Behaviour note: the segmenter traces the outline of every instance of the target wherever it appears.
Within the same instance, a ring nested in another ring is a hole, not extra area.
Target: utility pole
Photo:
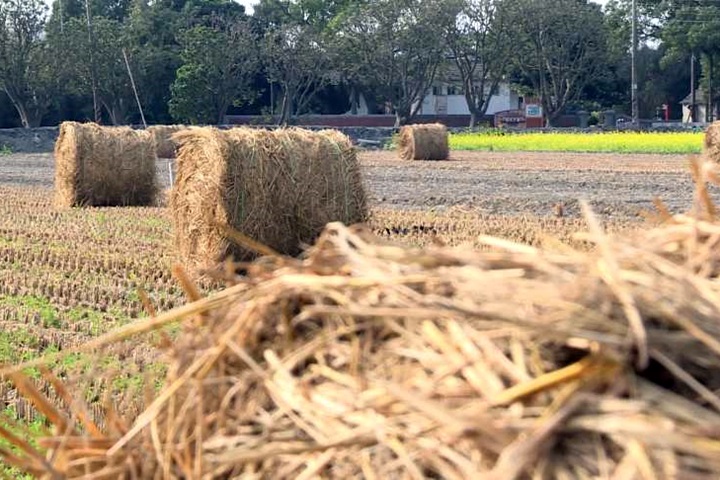
[[[631,40],[632,44],[631,51],[631,99],[632,121],[633,127],[639,127],[639,106],[636,61],[638,45],[637,32],[637,7],[636,0],[632,0],[631,13],[632,19]]]
[[[144,114],[142,106],[136,86],[128,58],[125,47],[122,51],[125,63],[131,83],[131,84],[140,114],[142,123],[144,128],[147,129],[147,123]]]
[[[691,84],[691,92],[690,119],[692,123],[697,122],[696,113],[696,103],[695,72],[695,66],[696,58],[694,52],[691,55],[691,66],[690,70]]]
[[[95,123],[100,123],[100,110],[98,102],[97,93],[96,68],[94,56],[94,49],[95,45],[93,39],[91,17],[90,13],[89,0],[85,0],[86,17],[88,30],[88,36],[90,55],[92,89],[93,97],[94,115]]]

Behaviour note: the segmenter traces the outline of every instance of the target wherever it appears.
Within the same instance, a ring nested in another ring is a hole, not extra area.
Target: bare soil
[[[406,162],[399,159],[393,151],[371,151],[361,153],[361,161],[373,206],[397,209],[441,209],[460,206],[490,214],[527,214],[543,216],[557,216],[560,204],[564,216],[579,216],[578,199],[587,199],[596,213],[606,217],[638,218],[640,211],[653,210],[652,199],[657,196],[674,212],[686,211],[691,208],[693,197],[693,184],[687,169],[688,157],[683,155],[645,155],[519,152],[453,152],[451,160],[443,162]],[[0,185],[30,186],[51,188],[53,183],[53,159],[51,154],[13,154],[0,157]],[[158,160],[158,174],[164,186],[169,186],[168,160]]]

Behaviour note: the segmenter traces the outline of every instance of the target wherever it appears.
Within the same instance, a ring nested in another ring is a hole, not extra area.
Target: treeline
[[[630,0],[613,0],[604,8],[585,0],[261,0],[252,16],[232,0],[54,0],[50,9],[43,0],[0,0],[0,127],[49,125],[64,120],[98,120],[107,124],[141,123],[135,90],[148,123],[218,124],[227,113],[276,116],[284,124],[305,113],[340,113],[357,111],[361,92],[371,112],[393,112],[399,125],[415,117],[426,93],[439,81],[450,82],[465,94],[474,122],[485,114],[489,98],[501,82],[509,82],[522,93],[540,98],[550,125],[561,114],[580,108],[594,112],[608,107],[628,112],[630,105]],[[661,104],[670,104],[675,118],[680,114],[678,103],[690,89],[690,57],[696,55],[698,84],[715,97],[711,78],[717,78],[720,47],[720,3],[715,0],[640,0],[638,69],[641,117],[653,117]]]

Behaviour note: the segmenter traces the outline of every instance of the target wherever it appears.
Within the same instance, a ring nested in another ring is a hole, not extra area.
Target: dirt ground
[[[688,157],[680,155],[640,155],[559,153],[453,152],[451,160],[446,162],[403,162],[393,152],[372,151],[362,153],[361,158],[366,182],[373,206],[397,209],[442,209],[454,206],[468,207],[483,213],[506,214],[556,215],[560,203],[565,216],[579,215],[577,199],[587,199],[597,214],[609,217],[637,217],[640,211],[652,209],[652,200],[656,196],[663,200],[673,212],[687,211],[692,203],[693,191],[691,178],[687,172]],[[51,154],[14,154],[0,157],[0,185],[53,187],[53,159]],[[168,160],[159,160],[157,173],[165,186],[169,185]]]

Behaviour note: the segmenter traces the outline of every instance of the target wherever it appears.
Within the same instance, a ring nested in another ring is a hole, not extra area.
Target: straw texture
[[[720,163],[720,121],[715,121],[706,129],[703,152],[707,159],[716,163]]]
[[[408,125],[401,128],[398,141],[398,153],[403,160],[447,160],[449,156],[449,141],[447,127],[442,124],[420,124],[418,125]]]
[[[76,413],[68,419],[44,404],[47,416],[66,434],[40,439],[40,445],[53,450],[53,457],[33,448],[15,457],[0,453],[23,468],[61,478],[263,478],[442,478],[454,479],[659,478],[715,479],[720,475],[720,268],[720,225],[703,184],[720,180],[715,165],[694,163],[693,172],[699,190],[692,215],[662,215],[663,224],[623,237],[607,237],[590,210],[584,207],[589,229],[585,237],[598,245],[591,254],[572,250],[549,252],[493,238],[482,238],[492,251],[439,247],[415,249],[382,243],[360,228],[331,223],[304,260],[288,258],[253,263],[246,278],[228,276],[228,290],[97,339],[94,348],[186,318],[184,332],[172,346],[166,385],[128,429],[88,434],[69,419],[84,423]]]
[[[59,136],[55,145],[55,205],[59,208],[78,206],[144,206],[153,204],[157,195],[156,168],[156,158],[152,137],[147,132],[134,130],[128,127],[102,127],[93,123],[84,124],[73,122],[64,122],[60,127]]]
[[[174,137],[181,146],[177,161],[177,179],[170,195],[170,205],[174,225],[176,246],[184,264],[192,268],[210,268],[229,255],[239,259],[252,259],[257,253],[247,248],[234,244],[228,236],[228,227],[282,254],[295,255],[301,252],[303,244],[314,241],[328,222],[339,221],[349,224],[363,222],[367,215],[366,198],[356,154],[349,139],[338,132],[330,131],[312,132],[300,129],[267,130],[241,128],[224,131],[212,128],[197,128],[178,133]]]

